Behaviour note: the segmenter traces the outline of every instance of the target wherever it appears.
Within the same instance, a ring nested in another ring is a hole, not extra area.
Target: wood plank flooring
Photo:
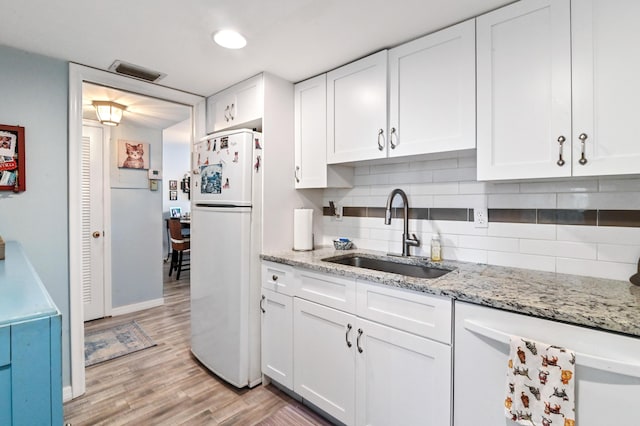
[[[326,421],[273,386],[258,386],[253,389],[237,389],[219,379],[199,363],[190,353],[189,273],[183,274],[180,281],[167,277],[168,271],[165,264],[164,274],[165,280],[164,289],[165,305],[131,314],[89,322],[85,324],[85,331],[94,330],[135,319],[152,339],[156,342],[157,346],[86,368],[86,394],[64,405],[65,422],[74,426],[89,425],[269,425],[330,425]]]

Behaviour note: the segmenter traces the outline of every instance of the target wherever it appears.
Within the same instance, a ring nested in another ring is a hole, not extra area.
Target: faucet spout
[[[392,190],[388,197],[385,209],[385,225],[391,225],[391,209],[394,198],[398,195],[402,198],[403,204],[403,226],[402,245],[403,247],[402,252],[402,256],[410,256],[410,247],[413,246],[417,247],[420,246],[420,241],[415,234],[409,237],[408,226],[408,212],[409,208],[408,199],[405,192],[401,189],[397,188]]]

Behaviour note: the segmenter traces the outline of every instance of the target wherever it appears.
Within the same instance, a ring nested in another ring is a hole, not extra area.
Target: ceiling
[[[391,47],[511,2],[512,0],[208,0],[112,0],[104,2],[81,0],[67,0],[53,3],[49,0],[22,0],[0,2],[0,43],[9,46],[106,70],[116,59],[168,74],[158,84],[204,96],[213,94],[237,82],[263,71],[267,71],[293,82],[300,81],[384,48]],[[211,42],[211,33],[222,28],[233,28],[244,34],[248,41],[247,47],[240,50],[227,50]]]
[[[89,83],[83,83],[83,119],[97,120],[96,111],[91,102],[95,100],[109,100],[126,106],[121,122],[124,126],[125,124],[158,129],[165,129],[186,120],[191,117],[191,107],[150,97]],[[186,131],[190,133],[190,127],[186,126]]]

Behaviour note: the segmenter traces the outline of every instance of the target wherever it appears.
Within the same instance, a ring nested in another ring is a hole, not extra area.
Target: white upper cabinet
[[[637,104],[640,97],[640,58],[638,54],[640,2],[632,0],[573,0],[571,5],[572,51],[573,69],[573,175],[588,175],[631,174],[640,173],[640,123]]]
[[[523,0],[477,18],[477,132],[478,180],[567,176],[571,175],[571,84],[569,0]]]
[[[475,148],[476,114],[475,101],[475,20],[472,19],[389,50],[389,156],[392,157]]]
[[[387,51],[384,50],[327,73],[327,162],[330,164],[382,158],[386,157],[387,99]]]
[[[640,57],[634,54],[640,31],[635,18],[640,15],[640,3],[629,0],[524,0],[477,18],[478,131],[477,136],[478,180],[631,174],[640,173],[640,145],[636,141],[640,128],[635,105],[640,96]]]
[[[326,73],[302,82],[295,85],[294,91],[295,101],[295,167],[294,174],[296,189],[306,188],[351,187],[353,179],[353,168],[342,166],[327,166],[327,108]]]
[[[207,98],[207,122],[206,131],[209,133],[246,126],[250,128],[254,127],[255,122],[259,121],[262,117],[263,103],[263,76],[261,74],[241,82],[225,90]]]

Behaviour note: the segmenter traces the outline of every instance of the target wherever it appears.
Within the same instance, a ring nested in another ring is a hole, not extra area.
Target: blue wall
[[[63,386],[70,386],[69,291],[68,222],[68,63],[0,45],[0,124],[25,126],[26,172],[27,191],[22,193],[0,192],[0,235],[6,240],[19,241],[62,314]]]

